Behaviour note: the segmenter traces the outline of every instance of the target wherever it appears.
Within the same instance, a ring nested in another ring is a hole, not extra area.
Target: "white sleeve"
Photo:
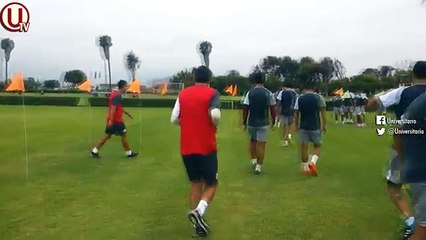
[[[282,92],[284,91],[280,91],[277,97],[277,100],[281,101],[282,97]]]
[[[294,105],[294,110],[299,110],[298,102],[299,98],[300,97],[297,97]]]
[[[250,97],[248,97],[250,92],[248,92],[245,97],[243,101],[243,105],[250,105],[249,98]]]
[[[403,90],[408,87],[401,87],[396,89],[395,89],[386,93],[382,95],[378,96],[378,100],[379,100],[381,105],[385,108],[389,108],[391,106],[399,104],[399,103]]]
[[[177,99],[174,106],[173,111],[172,109],[171,120],[170,118],[171,123],[179,124],[180,120],[180,107],[179,98],[177,98]]]

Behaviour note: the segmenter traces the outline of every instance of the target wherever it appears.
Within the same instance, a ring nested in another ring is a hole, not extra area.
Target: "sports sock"
[[[308,163],[302,163],[303,167],[304,172],[305,171],[309,171],[309,168]]]
[[[130,150],[128,151],[127,151],[124,153],[128,156],[132,154],[132,151]]]
[[[263,170],[262,169],[262,165],[258,164],[256,166],[256,170],[259,171]]]
[[[208,205],[207,201],[203,200],[199,200],[201,201],[199,202],[196,209],[198,213],[202,216],[203,216],[205,212],[207,207],[208,207]]]
[[[253,165],[257,164],[257,159],[252,159],[251,161]]]
[[[319,158],[319,156],[315,155],[313,155],[311,159],[311,161],[315,166]]]
[[[288,134],[288,140],[291,140],[292,136],[291,134]]]
[[[97,154],[99,150],[98,149],[98,148],[94,147],[92,150],[92,152],[96,154],[96,152]]]
[[[405,224],[406,222],[407,226],[412,226],[414,224],[415,218],[412,216],[409,217],[405,219]]]

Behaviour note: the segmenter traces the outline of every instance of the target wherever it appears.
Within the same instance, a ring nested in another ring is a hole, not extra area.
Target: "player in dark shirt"
[[[343,101],[341,96],[339,95],[337,95],[332,98],[333,110],[335,118],[336,124],[341,123],[343,123],[344,118],[343,109]],[[340,122],[339,120],[340,118]]]
[[[271,127],[273,128],[275,124],[276,110],[276,104],[274,96],[269,90],[264,87],[265,78],[263,73],[259,72],[255,72],[250,75],[250,77],[256,85],[254,88],[247,93],[243,103],[243,119],[244,129],[247,129],[250,139],[250,147],[251,163],[254,168],[256,174],[260,174],[262,171],[262,165],[264,160],[266,141],[267,143],[267,133],[269,122],[270,124],[268,112],[270,110],[271,120],[272,122]]]
[[[294,106],[296,99],[297,95],[295,91],[289,87],[291,87],[290,83],[284,82],[284,86],[282,91],[280,91],[277,97],[278,108],[280,113],[280,120],[283,128],[282,143],[281,143],[283,147],[287,147],[291,139],[290,126],[291,126],[293,122],[294,112]]]
[[[362,94],[360,93],[356,93],[354,99],[353,98],[354,106],[354,112],[356,116],[357,122],[357,127],[361,128],[364,127],[365,127],[365,123],[363,113],[364,100]]]
[[[299,131],[299,139],[300,143],[299,148],[301,159],[303,173],[307,175],[311,174],[317,177],[318,173],[316,165],[320,155],[322,143],[321,139],[326,130],[326,105],[322,96],[314,92],[315,86],[315,82],[308,82],[305,88],[305,92],[297,98],[295,106],[295,123],[294,127],[296,131]],[[310,142],[313,144],[313,153],[311,159],[309,159],[308,151]]]
[[[423,227],[425,227],[425,215],[415,212],[413,217],[409,202],[407,193],[401,188],[405,182],[411,183],[416,181],[410,177],[414,177],[412,173],[408,174],[403,174],[411,171],[401,171],[410,167],[404,162],[409,162],[425,156],[420,151],[426,149],[424,145],[420,148],[416,141],[410,142],[411,138],[406,139],[394,134],[391,149],[391,157],[389,165],[389,169],[386,177],[387,183],[387,190],[394,204],[398,209],[405,220],[406,226],[404,236],[406,240],[412,233],[414,225],[414,220],[420,217],[419,222],[423,221]],[[426,92],[426,61],[418,61],[413,68],[413,86],[406,87],[406,86],[391,90],[370,100],[366,107],[367,110],[374,110],[382,113],[386,108],[393,107],[395,111],[396,120],[400,120],[402,115],[406,112],[409,105],[417,98],[421,95]],[[415,166],[413,170],[420,170],[422,166]],[[413,198],[416,209],[417,200]],[[425,206],[420,201],[420,208]],[[408,161],[406,159],[407,157],[411,159]],[[418,239],[425,239],[423,238],[415,238]],[[400,161],[402,158],[403,162]]]
[[[123,112],[131,118],[133,117],[129,113],[125,111],[122,105],[122,96],[126,91],[128,87],[127,82],[121,79],[118,83],[118,91],[111,93],[109,100],[109,109],[107,119],[107,126],[105,130],[105,135],[100,141],[96,147],[94,147],[90,153],[91,156],[95,158],[99,158],[99,149],[110,139],[112,135],[116,135],[121,136],[123,146],[125,153],[128,158],[132,158],[137,157],[138,153],[132,151],[127,140],[127,133],[125,125],[122,116]]]

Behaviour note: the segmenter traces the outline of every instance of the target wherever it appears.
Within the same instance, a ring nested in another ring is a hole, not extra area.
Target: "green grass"
[[[131,109],[137,120],[127,120],[130,143],[142,154],[138,160],[126,160],[116,137],[101,150],[102,160],[96,162],[88,157],[89,144],[103,133],[105,109],[82,107],[27,107],[29,166],[29,180],[25,180],[24,140],[22,107],[0,106],[0,121],[2,125],[0,168],[0,239],[56,239],[88,240],[107,239],[191,239],[192,229],[186,218],[188,184],[179,153],[179,129],[169,123],[170,109]],[[264,169],[264,174],[260,176],[252,175],[246,149],[247,138],[238,126],[238,111],[224,111],[218,134],[219,156],[219,188],[214,201],[207,211],[207,218],[214,231],[209,238],[222,240],[247,239],[259,240],[304,239],[374,240],[397,239],[398,215],[388,199],[381,173],[387,160],[389,139],[376,137],[373,129],[356,129],[352,126],[340,126],[330,123],[329,131],[324,139],[323,155],[319,161],[319,178],[307,178],[299,174],[296,148],[283,149],[279,145],[279,132],[270,133]]]

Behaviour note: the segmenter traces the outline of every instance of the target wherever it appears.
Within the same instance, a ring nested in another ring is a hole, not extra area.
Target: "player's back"
[[[338,108],[342,107],[342,98],[340,96],[336,96],[332,98],[332,100],[333,106]]]
[[[253,127],[266,126],[269,124],[268,109],[271,104],[271,99],[273,100],[273,94],[267,89],[263,87],[256,87],[249,91],[244,102],[249,108],[249,112],[248,125]]]
[[[426,92],[426,85],[412,85],[414,86],[410,86],[403,89],[400,95],[400,99],[397,105],[395,110],[395,114],[398,120],[402,116],[408,107],[415,99],[421,95]]]
[[[215,138],[216,129],[211,120],[209,114],[209,110],[212,99],[217,92],[216,90],[205,85],[197,85],[184,89],[179,95],[180,116],[181,134],[181,150],[183,154],[207,154],[216,149],[216,136]]]
[[[296,94],[293,90],[289,89],[284,89],[281,93],[281,113],[284,115],[291,115],[293,114],[293,110],[296,98]]]
[[[320,115],[319,115],[321,108],[323,100],[324,101],[322,97],[318,94],[314,92],[306,92],[300,96],[297,100],[297,108],[300,113],[300,129],[307,130],[316,130],[320,129]]]
[[[404,144],[404,158],[405,162],[404,166],[403,177],[404,181],[411,182],[426,182],[426,132],[426,93],[424,93],[416,98],[408,107],[404,114],[404,119],[412,121],[415,120],[415,123],[404,126],[404,130],[414,130],[418,131],[417,134],[405,135],[403,136]]]

